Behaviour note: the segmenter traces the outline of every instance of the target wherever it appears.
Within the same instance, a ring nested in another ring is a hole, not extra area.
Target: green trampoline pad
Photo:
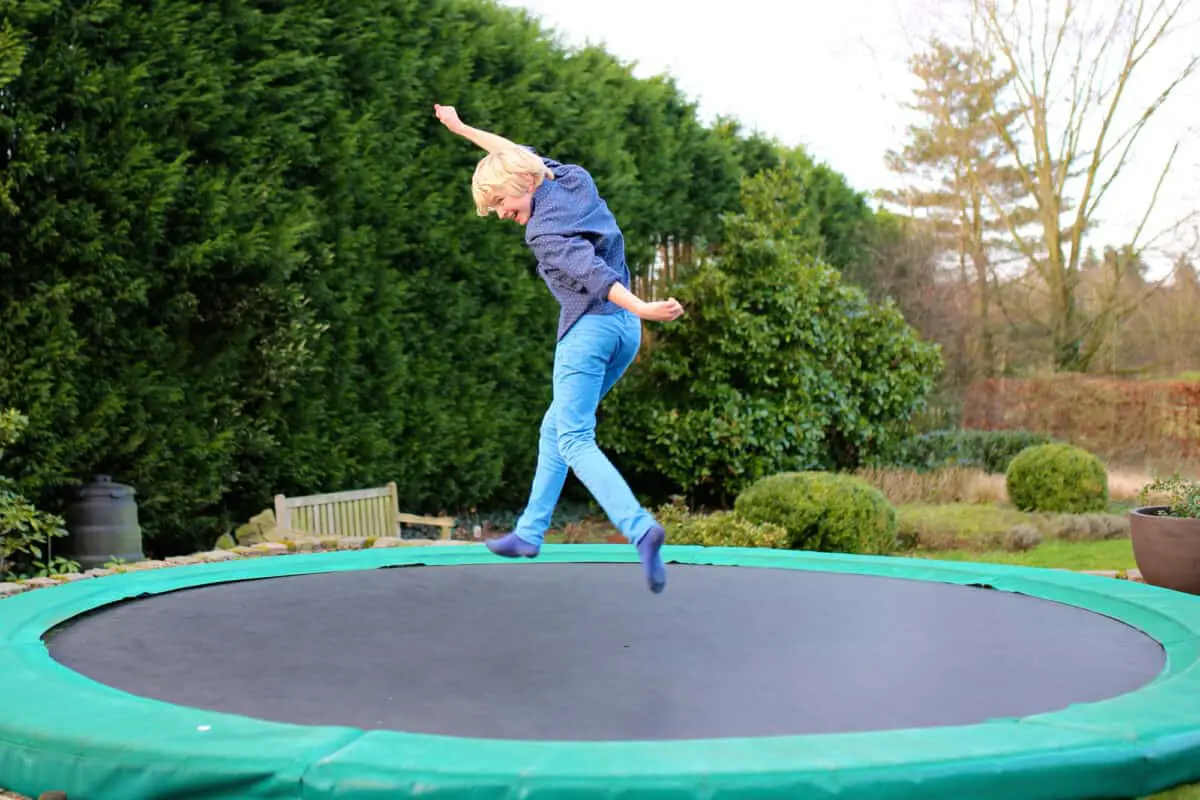
[[[1200,598],[1119,580],[1059,571],[929,560],[724,548],[668,547],[663,552],[675,571],[696,567],[796,571],[787,575],[864,576],[1021,595],[1092,612],[1142,632],[1162,647],[1162,670],[1134,690],[1052,711],[952,725],[808,734],[617,740],[523,739],[380,729],[347,724],[296,724],[166,702],[115,688],[69,668],[51,656],[50,632],[96,619],[129,599],[152,604],[157,596],[209,585],[212,592],[245,581],[404,567],[431,570],[489,565],[489,580],[521,580],[547,565],[625,565],[631,591],[642,589],[634,550],[622,545],[565,545],[546,548],[536,561],[504,562],[479,545],[385,549],[253,559],[125,573],[26,593],[0,602],[0,675],[6,698],[0,721],[0,785],[28,795],[59,788],[74,798],[352,799],[414,797],[466,800],[525,798],[655,798],[745,800],[764,798],[972,798],[976,800],[1139,797],[1200,778]],[[285,683],[290,675],[264,650],[260,668]],[[833,608],[808,608],[795,613],[830,614]]]

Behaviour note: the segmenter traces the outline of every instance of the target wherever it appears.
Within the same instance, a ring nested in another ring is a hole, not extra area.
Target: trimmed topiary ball
[[[735,511],[747,520],[778,525],[787,531],[789,548],[816,551],[875,554],[892,552],[897,546],[897,513],[883,494],[864,480],[852,475],[822,472],[786,472],[761,479],[744,490],[735,501]]]
[[[1063,444],[1050,444],[1031,447],[1018,454],[1011,463],[1006,474],[1006,487],[1011,502],[1022,511],[1065,513],[1084,513],[1104,511],[1109,501],[1107,471],[1098,457],[1079,447]]]

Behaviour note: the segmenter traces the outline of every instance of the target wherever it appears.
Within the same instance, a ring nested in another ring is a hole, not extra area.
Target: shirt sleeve
[[[612,286],[620,280],[619,275],[595,253],[593,245],[584,237],[553,234],[543,234],[533,238],[530,245],[548,279],[569,290],[600,299],[606,299]]]

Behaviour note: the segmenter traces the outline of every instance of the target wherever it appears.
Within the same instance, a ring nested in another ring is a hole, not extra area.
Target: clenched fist
[[[663,301],[657,301],[645,303],[638,309],[638,315],[642,320],[661,322],[674,320],[683,315],[684,311],[680,303],[673,298]]]

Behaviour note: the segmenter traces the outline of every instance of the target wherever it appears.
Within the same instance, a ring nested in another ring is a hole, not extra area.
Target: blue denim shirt
[[[629,288],[631,275],[625,260],[624,237],[612,213],[599,193],[590,173],[576,165],[566,165],[545,157],[540,157],[555,176],[555,180],[545,180],[534,193],[532,200],[532,214],[526,225],[525,239],[538,261],[538,272],[561,307],[557,338],[561,340],[581,316],[589,313],[610,314],[622,311],[621,307],[606,299],[613,284],[619,282]]]

